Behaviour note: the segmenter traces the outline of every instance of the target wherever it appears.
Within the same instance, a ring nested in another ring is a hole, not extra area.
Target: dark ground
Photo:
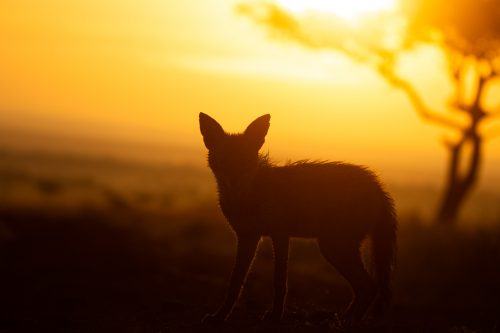
[[[208,170],[184,166],[152,165],[72,154],[0,150],[0,332],[198,332],[211,330],[200,324],[201,317],[215,309],[222,300],[233,261],[235,239],[216,206],[215,187]],[[449,332],[458,333],[481,332],[500,332],[500,221],[493,227],[473,230],[421,226],[422,218],[402,217],[399,237],[399,254],[394,286],[395,299],[393,321],[393,332]],[[225,325],[212,331],[241,332],[320,332],[335,331],[332,313],[345,307],[350,297],[349,287],[322,258],[314,242],[294,239],[290,256],[289,291],[285,320],[277,326],[259,320],[272,301],[272,253],[269,241],[265,239],[261,244],[245,288],[233,315]],[[412,201],[395,198],[399,205],[430,204],[431,193],[423,192]],[[484,221],[478,210],[477,222]],[[484,207],[496,208],[485,201]],[[374,332],[373,326],[363,332]],[[407,189],[414,197],[415,190]]]
[[[0,210],[0,332],[188,332],[211,331],[199,323],[204,314],[215,309],[222,298],[231,267],[235,243],[232,233],[224,223],[214,203],[194,209],[188,214],[159,215],[126,208],[120,210],[81,208],[77,210],[51,210],[5,207]],[[468,232],[419,226],[416,222],[405,221],[400,233],[400,251],[395,286],[393,332],[500,332],[500,233],[491,231]],[[340,310],[349,301],[349,290],[345,283],[321,257],[312,241],[295,241],[292,248],[287,316],[281,325],[263,324],[259,319],[271,301],[271,273],[272,253],[268,241],[263,241],[245,290],[233,315],[227,323],[214,331],[241,332],[315,332],[335,331],[331,312]]]

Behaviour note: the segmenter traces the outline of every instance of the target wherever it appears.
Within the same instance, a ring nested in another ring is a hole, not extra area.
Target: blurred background
[[[301,159],[341,160],[369,166],[377,172],[395,198],[400,220],[400,256],[396,278],[396,329],[402,331],[498,331],[500,260],[500,94],[499,1],[396,1],[239,1],[235,0],[185,1],[2,1],[0,5],[0,257],[1,292],[0,331],[197,331],[199,319],[220,302],[231,267],[235,240],[218,209],[215,184],[206,165],[206,152],[198,127],[198,112],[210,114],[229,132],[240,132],[255,118],[268,112],[273,116],[264,149],[278,163]],[[312,241],[296,241],[291,254],[289,312],[285,325],[291,330],[330,330],[332,318],[324,313],[344,307],[350,296],[344,281],[324,262]],[[272,251],[265,240],[229,330],[264,329],[255,321],[268,304]]]

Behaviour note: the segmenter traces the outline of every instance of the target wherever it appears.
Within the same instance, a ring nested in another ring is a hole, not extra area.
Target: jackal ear
[[[251,123],[246,129],[244,133],[245,136],[250,139],[257,149],[261,148],[265,141],[265,137],[267,134],[270,124],[270,115],[266,114],[258,118]]]
[[[206,147],[210,150],[212,148],[226,135],[221,125],[215,120],[209,116],[205,114],[200,112],[199,117],[200,130]]]

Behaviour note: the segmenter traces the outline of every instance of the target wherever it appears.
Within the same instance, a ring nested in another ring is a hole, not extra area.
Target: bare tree
[[[486,110],[484,102],[490,87],[500,74],[500,0],[405,0],[396,13],[383,13],[366,19],[361,27],[351,27],[335,17],[322,14],[297,17],[274,4],[266,3],[238,5],[238,12],[250,17],[269,31],[275,37],[292,41],[311,49],[323,49],[341,52],[356,61],[372,66],[385,81],[405,94],[421,118],[431,123],[452,129],[458,133],[457,139],[445,141],[445,145],[449,154],[446,183],[437,213],[437,221],[444,224],[451,224],[456,220],[465,200],[477,182],[481,162],[484,141],[495,135],[481,132],[484,123],[500,117],[500,107],[496,110]],[[445,110],[434,110],[429,107],[413,83],[398,72],[398,64],[402,56],[422,45],[437,47],[446,55],[449,73],[455,92]],[[466,147],[471,147],[468,155]]]

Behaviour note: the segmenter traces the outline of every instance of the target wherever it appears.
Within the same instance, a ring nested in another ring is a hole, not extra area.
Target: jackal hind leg
[[[363,264],[360,251],[360,242],[348,242],[336,240],[328,238],[320,238],[318,241],[320,249],[323,255],[349,283],[353,292],[353,299],[348,307],[342,317],[342,324],[348,326],[360,322],[369,308],[376,295],[376,286],[375,282],[366,270]]]

